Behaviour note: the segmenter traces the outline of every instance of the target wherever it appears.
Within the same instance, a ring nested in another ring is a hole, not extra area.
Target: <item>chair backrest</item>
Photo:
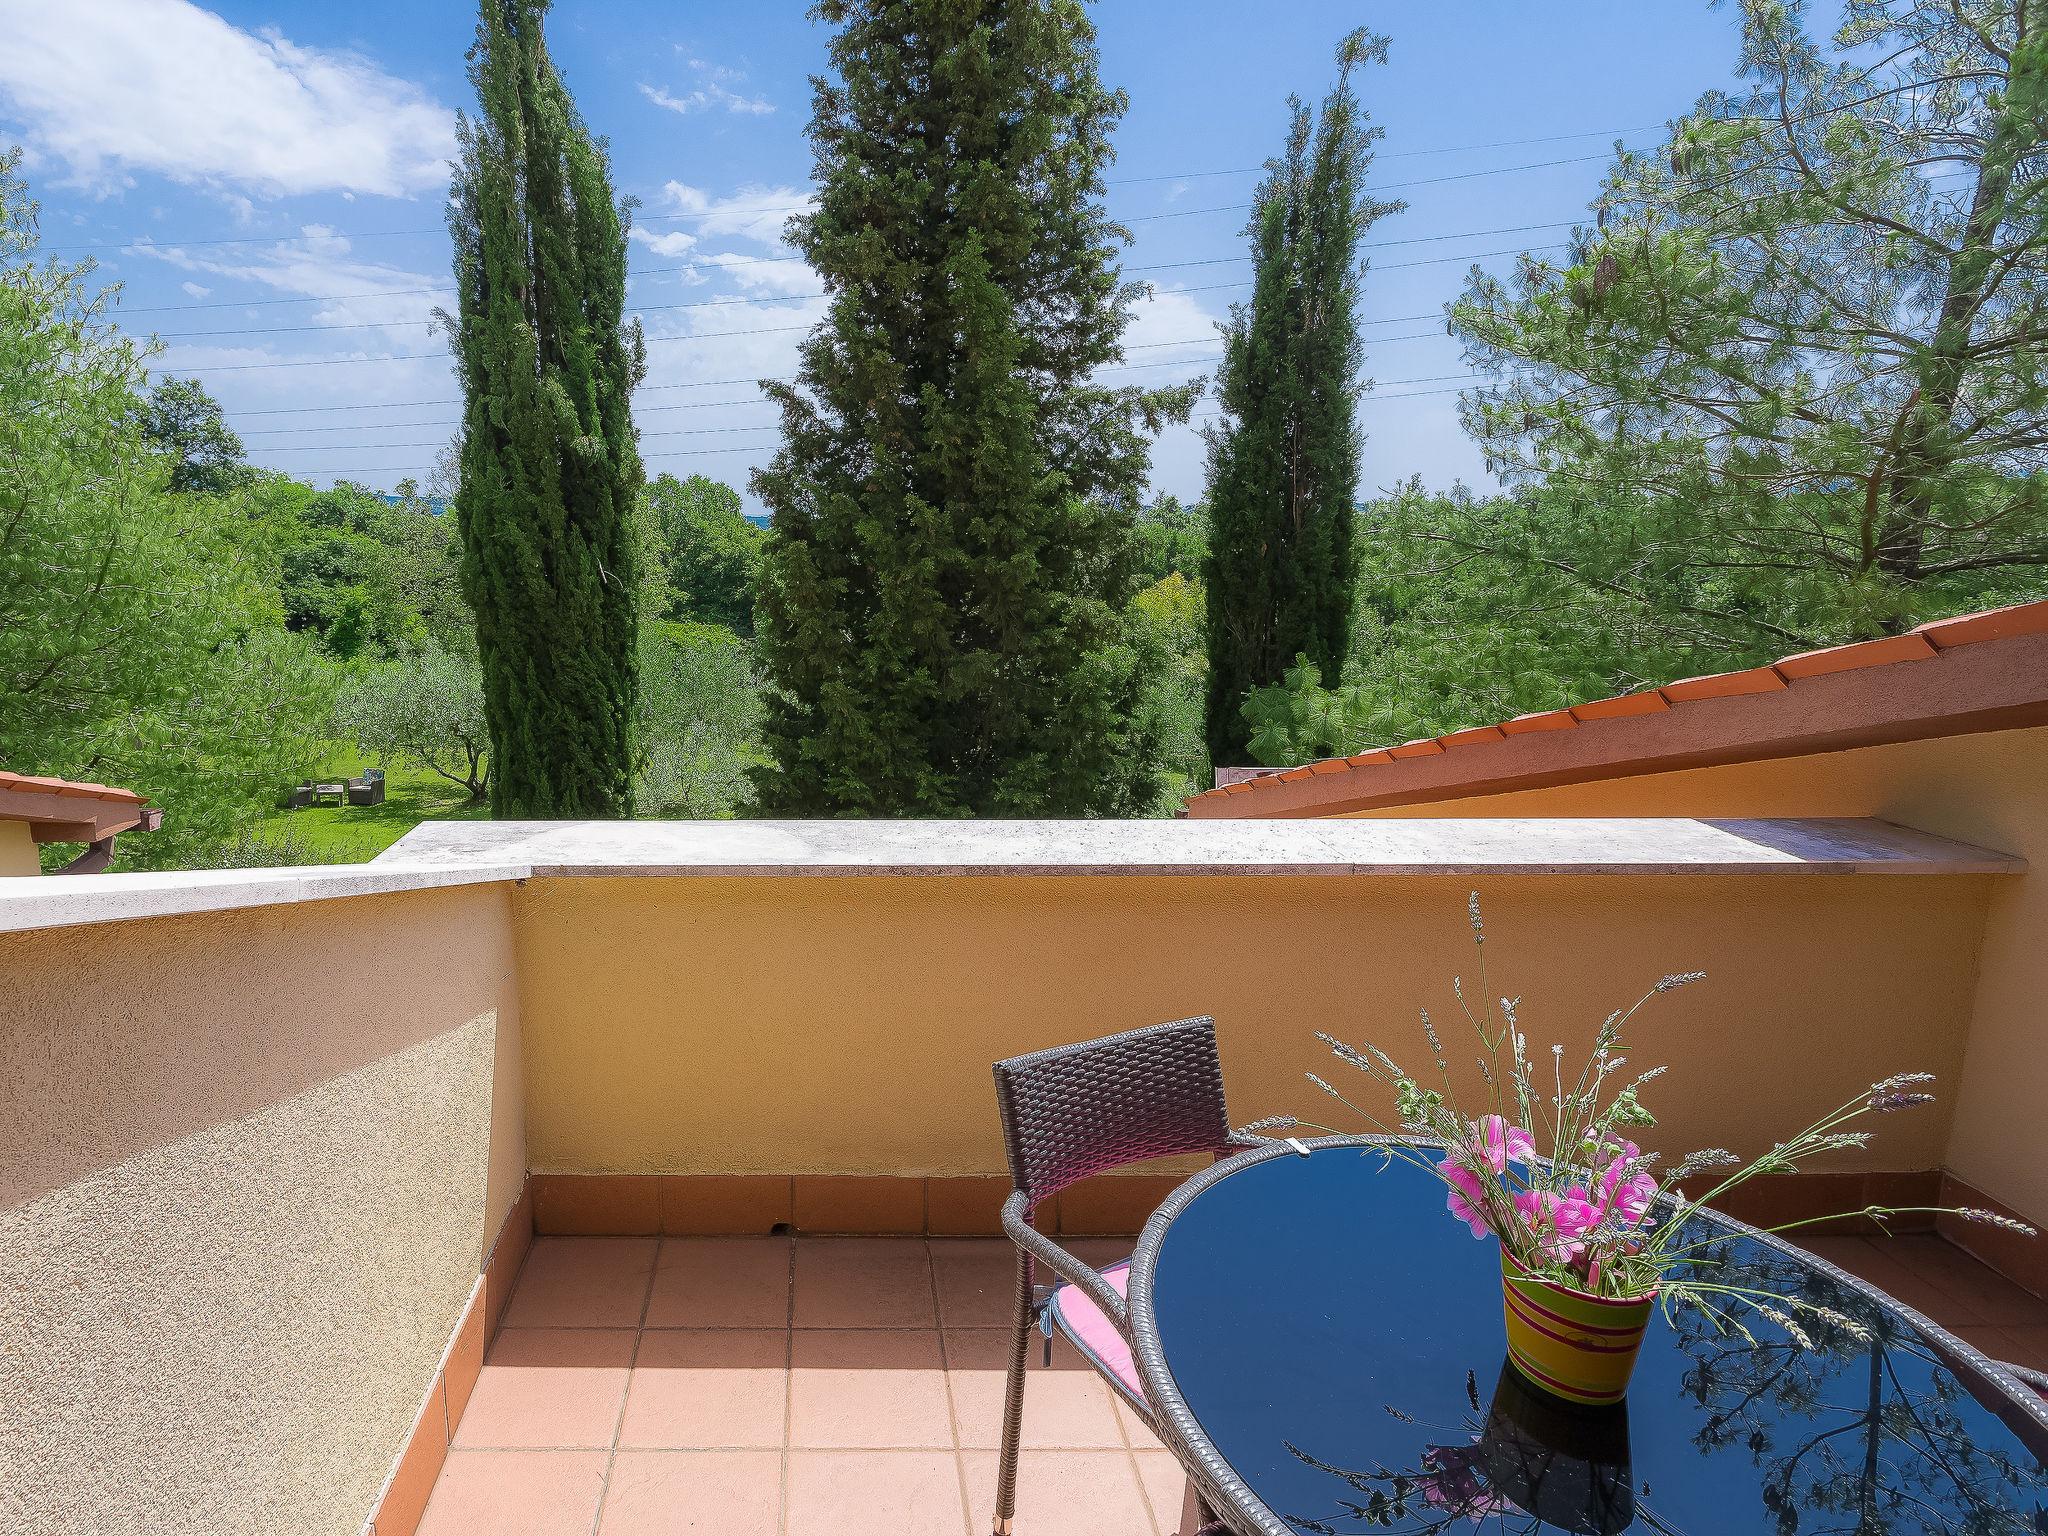
[[[998,1104],[1013,1181],[1033,1205],[1092,1175],[1153,1157],[1219,1150],[1231,1137],[1212,1018],[1201,1016],[1011,1058],[994,1064]]]

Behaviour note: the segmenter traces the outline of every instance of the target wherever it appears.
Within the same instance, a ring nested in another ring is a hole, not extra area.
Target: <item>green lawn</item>
[[[257,834],[262,841],[292,851],[294,862],[325,863],[363,862],[373,859],[421,821],[431,819],[487,819],[487,804],[470,800],[465,790],[426,770],[395,768],[387,770],[385,802],[373,807],[323,805],[275,812],[264,820]],[[331,777],[342,778],[356,769],[333,767]]]

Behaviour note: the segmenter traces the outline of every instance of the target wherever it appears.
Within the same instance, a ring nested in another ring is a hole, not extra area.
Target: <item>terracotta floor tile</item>
[[[790,1445],[808,1448],[952,1448],[954,1443],[938,1334],[933,1330],[800,1330],[794,1335],[791,1376]]]
[[[925,1244],[918,1238],[817,1238],[796,1240],[794,1321],[797,1328],[933,1328],[937,1322]]]
[[[630,1330],[505,1328],[491,1346],[453,1443],[461,1448],[608,1448],[612,1445],[626,1391],[636,1335]]]
[[[1029,1341],[1022,1442],[1028,1448],[1123,1449],[1124,1443],[1112,1402],[1112,1391],[1063,1339],[1055,1340],[1055,1368],[1042,1366],[1044,1341],[1034,1332]],[[1010,1334],[1007,1329],[948,1329],[944,1336],[948,1377],[962,1448],[995,1449],[1000,1445]]]
[[[2045,1321],[2043,1303],[1940,1236],[1915,1234],[1880,1240],[1876,1246],[1944,1295],[1959,1314],[1967,1310],[1978,1321],[1999,1325]]]
[[[1141,1451],[1136,1456],[1141,1488],[1149,1504],[1158,1536],[1176,1536],[1180,1529],[1188,1482],[1184,1469],[1172,1454],[1162,1449]]]
[[[657,1240],[651,1238],[543,1237],[534,1240],[503,1321],[509,1327],[638,1327],[654,1268]]]
[[[928,1243],[942,1326],[947,1328],[1007,1326],[1014,1312],[1016,1248],[1006,1239],[937,1239]]]
[[[781,1502],[781,1451],[620,1451],[612,1463],[597,1536],[772,1536],[779,1526]]]
[[[418,1530],[418,1536],[589,1536],[604,1487],[607,1453],[574,1451],[468,1451],[459,1449],[450,1452]]]
[[[784,1444],[787,1403],[789,1334],[782,1330],[649,1330],[640,1336],[618,1441],[622,1447],[684,1449],[727,1448],[779,1448]]]
[[[1803,1246],[1948,1328],[1984,1321],[1965,1303],[1902,1263],[1888,1246],[1897,1239],[1872,1239],[1839,1235],[1810,1235]]]
[[[789,1454],[786,1536],[966,1536],[968,1529],[962,1503],[959,1469],[952,1452],[916,1451],[880,1452],[798,1451]]]
[[[1129,1453],[1121,1451],[1027,1451],[1020,1460],[1016,1522],[1019,1530],[1057,1532],[1061,1536],[1123,1536],[1152,1529],[1148,1506]],[[979,1533],[992,1527],[997,1458],[994,1452],[967,1452],[961,1457],[967,1480],[971,1528]]]
[[[741,1238],[669,1238],[661,1248],[645,1317],[649,1328],[784,1328],[789,1320],[791,1241],[786,1238]]]

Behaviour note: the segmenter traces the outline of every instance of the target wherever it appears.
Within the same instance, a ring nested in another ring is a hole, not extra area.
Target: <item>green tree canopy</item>
[[[2048,549],[2048,0],[1849,0],[1831,48],[1810,37],[1812,8],[1800,0],[1742,0],[1741,91],[1707,93],[1655,154],[1620,153],[1568,262],[1524,258],[1507,280],[1474,272],[1453,326],[1499,382],[1466,398],[1465,419],[1499,473],[1575,513],[1532,544],[1482,541],[1472,551],[1508,563],[1544,560],[1555,575],[1750,647],[1776,651],[1898,630],[1933,614],[2038,593]],[[1685,592],[1689,608],[1662,605],[1671,590]]]
[[[762,790],[775,809],[831,814],[1124,814],[1152,799],[1154,749],[1138,721],[1144,679],[1123,611],[1134,584],[1129,528],[1145,482],[1151,432],[1188,412],[1191,392],[1106,387],[1093,374],[1122,359],[1120,340],[1141,289],[1121,282],[1113,258],[1127,237],[1101,207],[1111,131],[1126,101],[1100,83],[1092,24],[1079,0],[821,0],[814,13],[838,29],[829,47],[835,78],[817,81],[810,130],[819,189],[816,211],[791,221],[791,238],[831,294],[829,315],[802,347],[799,382],[764,386],[782,407],[785,445],[754,485],[774,514],[760,597],[763,656],[772,687],[765,733],[777,764]]]
[[[1208,615],[1207,740],[1216,764],[1245,762],[1248,738],[1241,707],[1249,689],[1274,683],[1299,652],[1334,682],[1343,674],[1355,575],[1353,524],[1361,440],[1354,421],[1363,355],[1355,311],[1363,280],[1358,243],[1371,224],[1404,205],[1373,200],[1363,188],[1373,143],[1384,131],[1369,125],[1351,78],[1359,62],[1386,60],[1387,40],[1361,30],[1348,36],[1338,50],[1339,75],[1317,118],[1295,97],[1287,143],[1257,191],[1247,231],[1253,244],[1254,288],[1250,303],[1233,306],[1219,378],[1222,419],[1208,430],[1211,539],[1204,575]]]
[[[498,816],[553,818],[630,816],[637,663],[634,509],[643,479],[629,399],[645,368],[639,322],[623,320],[629,207],[614,201],[605,146],[591,137],[544,45],[545,0],[484,0],[469,69],[480,111],[457,126],[460,156],[447,207],[458,295],[457,313],[441,316],[453,339],[465,398],[458,499],[464,587],[474,611],[493,755],[491,802]]]
[[[144,431],[146,360],[110,321],[107,293],[93,289],[94,266],[37,259],[36,210],[17,174],[18,154],[0,155],[0,760],[8,769],[118,784],[146,794],[167,812],[162,830],[121,839],[116,858],[126,867],[176,867],[206,861],[257,817],[296,770],[326,710],[326,672],[307,644],[281,631],[276,569],[266,543],[247,522],[210,497],[170,493],[167,460]]]
[[[340,691],[334,714],[337,733],[375,755],[414,763],[465,789],[473,800],[484,799],[488,791],[488,737],[480,670],[473,654],[454,654],[431,644],[415,656],[355,669]]]
[[[648,484],[643,496],[659,526],[672,593],[668,617],[717,624],[745,637],[753,634],[755,594],[765,531],[744,516],[740,494],[730,486],[697,474],[681,480],[664,472]]]
[[[141,412],[142,435],[172,460],[170,486],[174,491],[221,495],[243,482],[249,472],[240,438],[227,426],[223,410],[196,378],[163,377],[150,390]]]

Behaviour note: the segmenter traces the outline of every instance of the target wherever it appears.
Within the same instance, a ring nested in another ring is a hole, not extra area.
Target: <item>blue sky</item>
[[[165,340],[160,369],[199,375],[226,406],[253,459],[323,483],[342,476],[382,488],[427,472],[458,415],[443,340],[423,323],[448,294],[441,207],[473,11],[453,0],[231,3],[210,10],[179,0],[0,0],[0,141],[22,143],[52,252],[93,256],[122,288],[121,323]],[[1439,317],[1474,260],[1503,271],[1517,249],[1555,244],[1584,215],[1615,137],[1642,144],[1733,69],[1737,14],[1692,0],[1355,4],[1323,0],[1105,0],[1095,7],[1105,79],[1130,93],[1108,200],[1137,236],[1125,263],[1159,287],[1131,332],[1128,380],[1171,381],[1213,368],[1216,321],[1246,292],[1242,211],[1260,163],[1279,146],[1289,91],[1320,97],[1338,36],[1362,22],[1392,36],[1391,61],[1361,82],[1374,119],[1387,130],[1372,179],[1411,209],[1378,225],[1363,306],[1377,391],[1363,407],[1368,490],[1418,474],[1431,486],[1488,482],[1455,417],[1462,362]],[[550,33],[555,56],[592,127],[611,140],[619,189],[642,199],[630,294],[651,340],[649,385],[635,405],[650,470],[708,473],[740,486],[773,447],[773,416],[749,380],[789,372],[800,331],[819,316],[816,278],[779,243],[781,222],[809,191],[808,76],[824,67],[824,35],[797,1],[558,0]],[[1191,499],[1201,493],[1200,440],[1186,427],[1159,442],[1154,487]]]

